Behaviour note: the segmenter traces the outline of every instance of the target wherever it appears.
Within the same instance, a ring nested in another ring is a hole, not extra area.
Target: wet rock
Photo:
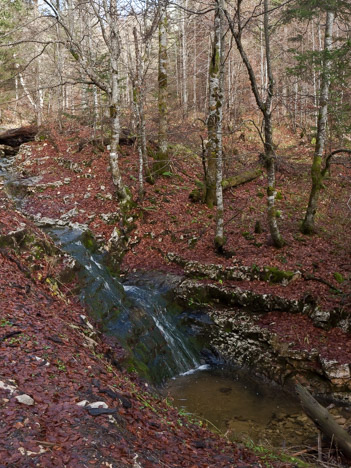
[[[76,207],[73,208],[67,212],[63,214],[60,218],[61,220],[65,222],[71,219],[79,214],[78,208]]]
[[[0,157],[10,157],[16,155],[17,151],[18,151],[18,147],[12,147],[7,145],[1,144],[0,145]]]
[[[7,193],[16,198],[22,198],[26,196],[36,190],[39,182],[43,178],[40,176],[36,176],[38,177],[34,177],[9,181],[6,185],[5,189]]]
[[[226,362],[235,366],[242,365],[275,382],[285,385],[296,381],[305,382],[315,394],[327,394],[331,398],[341,401],[351,401],[351,395],[346,393],[351,387],[351,374],[349,365],[322,359],[316,349],[294,349],[295,343],[290,343],[283,340],[276,334],[265,328],[261,328],[257,323],[259,316],[251,311],[249,316],[247,311],[238,309],[224,309],[217,310],[212,307],[207,312],[213,321],[210,334],[210,342],[212,350]]]
[[[349,380],[351,376],[350,372],[350,368],[349,364],[341,364],[334,360],[331,361],[323,358],[320,358],[320,359],[324,372],[329,379],[340,379],[345,380],[343,379]]]
[[[216,280],[225,280],[246,281],[259,280],[287,285],[292,281],[294,281],[301,277],[301,273],[298,271],[294,272],[290,271],[283,271],[273,267],[267,267],[261,268],[254,266],[253,267],[236,265],[232,267],[224,267],[218,264],[205,264],[195,261],[188,261],[173,253],[171,251],[166,255],[169,260],[182,266],[186,275],[190,277],[201,277]],[[188,243],[192,240],[191,238]]]
[[[194,280],[186,279],[179,286],[175,292],[178,298],[188,303],[190,299],[197,303],[209,304],[213,302],[217,303],[221,303],[226,306],[237,306],[250,308],[250,310],[262,313],[274,310],[281,310],[292,313],[297,313],[310,310],[310,306],[302,301],[285,299],[281,297],[268,294],[259,294],[252,291],[244,290],[238,287],[234,288],[227,288],[223,286],[215,284],[204,284]]]

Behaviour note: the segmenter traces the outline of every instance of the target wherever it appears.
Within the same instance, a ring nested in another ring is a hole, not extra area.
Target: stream
[[[311,428],[311,442],[306,435],[307,419],[296,402],[276,385],[271,385],[255,379],[241,369],[228,369],[215,361],[206,347],[206,337],[201,327],[202,321],[208,328],[209,320],[204,312],[197,311],[197,323],[193,326],[188,325],[193,311],[182,308],[174,301],[172,290],[180,278],[154,272],[130,276],[126,279],[113,277],[104,263],[104,256],[98,252],[93,253],[85,246],[81,230],[66,227],[48,227],[45,230],[59,246],[73,257],[79,266],[78,274],[81,284],[81,299],[95,319],[101,323],[105,333],[116,336],[129,355],[126,365],[129,370],[136,370],[140,375],[159,387],[165,396],[170,396],[181,412],[191,413],[209,421],[209,427],[213,426],[233,440],[249,438],[257,442],[269,443],[275,447],[298,446],[308,443],[315,443],[315,431]],[[0,176],[5,185],[15,177],[9,172],[11,160],[1,159],[0,164]]]

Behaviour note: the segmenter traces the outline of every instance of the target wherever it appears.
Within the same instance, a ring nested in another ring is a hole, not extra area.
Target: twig
[[[22,333],[22,331],[12,331],[14,332],[10,332],[6,334],[0,338],[0,342],[1,342],[13,336],[18,335]]]
[[[329,282],[321,278],[316,277],[307,273],[302,272],[302,276],[306,281],[310,280],[319,282],[326,285],[332,289],[338,292],[338,293],[342,293],[342,291],[337,288],[332,284]]]

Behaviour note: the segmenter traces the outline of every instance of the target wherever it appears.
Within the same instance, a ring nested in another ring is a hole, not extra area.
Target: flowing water
[[[135,276],[124,282],[112,276],[104,263],[103,254],[93,253],[83,244],[81,231],[65,227],[46,229],[54,240],[75,259],[80,268],[78,274],[82,283],[81,298],[96,320],[100,321],[106,333],[117,336],[119,340],[130,356],[129,365],[155,384],[167,383],[163,390],[165,394],[170,395],[180,410],[190,412],[208,420],[222,432],[226,432],[232,438],[249,437],[257,441],[268,440],[276,446],[299,444],[306,439],[306,421],[296,403],[278,388],[253,379],[241,371],[227,371],[206,364],[201,351],[205,345],[203,332],[200,340],[194,330],[201,328],[201,323],[194,323],[191,311],[182,309],[174,302],[172,295],[173,278],[154,273]],[[0,164],[0,177],[6,183],[21,185],[10,172],[11,160],[1,159]],[[202,317],[203,324],[209,325],[205,314],[196,314],[196,320]]]
[[[189,317],[188,313],[175,304],[171,293],[172,281],[164,275],[152,273],[132,277],[124,283],[110,275],[101,254],[93,254],[83,245],[80,231],[65,228],[49,229],[50,234],[61,246],[67,252],[76,259],[81,267],[79,275],[83,285],[81,296],[83,302],[87,304],[95,318],[102,321],[107,332],[118,337],[123,346],[132,356],[131,363],[143,375],[154,383],[159,384],[167,382],[163,389],[164,394],[171,397],[180,410],[192,413],[207,420],[222,433],[227,433],[233,439],[248,437],[256,442],[268,440],[273,446],[297,445],[301,447],[306,440],[306,432],[303,428],[307,422],[307,418],[303,416],[298,403],[276,386],[253,379],[243,371],[210,366],[204,363],[201,357],[201,346],[184,325],[184,315]]]
[[[101,321],[107,333],[117,336],[121,343],[131,356],[131,364],[144,376],[159,384],[172,377],[195,367],[201,365],[200,350],[181,322],[181,309],[170,300],[170,286],[166,276],[157,274],[145,275],[143,282],[134,277],[133,283],[123,283],[111,275],[103,260],[103,255],[96,253],[92,253],[83,245],[81,231],[65,228],[49,228],[48,232],[80,265],[79,277],[83,285],[81,296],[82,301],[86,304],[95,318]]]

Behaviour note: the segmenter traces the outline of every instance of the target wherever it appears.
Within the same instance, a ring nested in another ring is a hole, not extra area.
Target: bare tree
[[[66,37],[65,46],[79,65],[89,81],[107,94],[110,117],[111,137],[110,150],[110,166],[112,177],[119,199],[123,202],[129,202],[131,197],[128,189],[123,182],[118,163],[118,148],[120,132],[120,99],[119,76],[119,59],[121,51],[120,34],[120,14],[116,2],[96,2],[92,0],[75,5],[73,0],[68,1],[65,9],[58,9],[56,3],[50,0],[44,0],[45,4],[49,6],[52,15],[62,27]],[[96,23],[100,28],[99,33],[103,40],[108,57],[108,78],[104,79],[97,71],[94,61],[94,56],[90,48],[82,38],[85,32],[75,27],[74,14],[95,17]]]
[[[315,217],[319,195],[324,177],[323,172],[322,164],[325,147],[327,132],[328,106],[329,98],[330,78],[332,62],[330,54],[332,48],[333,30],[333,26],[335,15],[333,10],[327,10],[326,15],[324,46],[324,56],[320,79],[320,95],[316,142],[312,167],[311,169],[312,185],[308,205],[302,227],[302,233],[311,234],[315,232]]]
[[[270,35],[270,9],[269,0],[264,0],[263,5],[263,15],[264,37],[265,50],[267,74],[267,90],[264,95],[260,93],[258,83],[257,77],[251,62],[246,52],[243,40],[243,34],[250,21],[250,18],[244,20],[242,9],[243,0],[237,0],[234,15],[232,16],[227,9],[223,9],[229,25],[230,30],[235,40],[236,45],[248,73],[252,92],[254,96],[257,106],[262,114],[264,127],[263,139],[264,143],[264,158],[267,175],[267,218],[271,237],[274,245],[279,248],[283,246],[284,242],[280,233],[278,225],[275,206],[276,188],[276,157],[274,148],[272,120],[273,120],[273,111],[272,102],[274,97],[275,85],[272,66]],[[256,5],[254,13],[257,17],[257,7],[260,5]]]
[[[166,0],[162,0],[159,24],[159,47],[158,90],[159,125],[158,142],[159,147],[157,155],[157,161],[155,165],[155,173],[161,173],[165,171],[169,168],[168,143],[168,73],[168,24]]]
[[[221,252],[224,244],[224,226],[223,215],[224,215],[222,182],[223,176],[222,145],[222,128],[223,106],[223,20],[222,1],[220,0],[215,4],[214,25],[214,32],[212,46],[212,51],[209,69],[209,105],[207,121],[208,141],[206,149],[206,154],[207,168],[205,178],[205,202],[210,207],[217,205],[215,248]]]

